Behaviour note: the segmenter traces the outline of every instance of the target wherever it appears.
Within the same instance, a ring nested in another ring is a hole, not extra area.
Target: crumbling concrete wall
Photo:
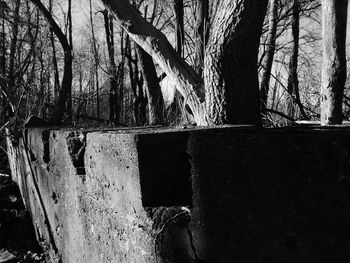
[[[30,208],[40,241],[47,246],[52,262],[166,262],[170,263],[223,262],[347,262],[350,256],[350,128],[305,128],[263,130],[252,127],[216,127],[177,130],[167,129],[147,129],[99,131],[59,129],[27,129],[17,144],[8,144],[13,178],[19,183],[26,206]]]
[[[86,133],[58,130],[33,129],[26,132],[25,140],[20,140],[18,147],[12,149],[10,154],[17,157],[10,160],[18,160],[12,167],[14,178],[19,184],[26,201],[26,205],[30,207],[39,235],[50,246],[51,260],[62,260],[62,262],[156,262],[154,250],[155,245],[152,230],[152,223],[142,206],[136,146],[136,138],[134,134],[123,134],[94,132]],[[81,147],[85,147],[83,167],[78,167],[80,171],[73,164],[73,144],[77,144]]]

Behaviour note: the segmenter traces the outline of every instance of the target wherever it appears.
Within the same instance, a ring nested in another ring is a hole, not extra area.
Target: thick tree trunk
[[[346,48],[345,50],[346,38],[347,12],[348,8],[348,0],[322,0],[322,13],[323,35],[323,64],[322,73],[321,96],[321,125],[337,124],[341,124],[343,119],[342,108],[342,100],[346,78]]]
[[[209,0],[196,0],[196,15],[195,20],[196,18],[195,35],[196,33],[195,40],[195,66],[194,64],[195,69],[200,76],[202,76],[204,60],[204,51],[206,46],[207,34],[209,31],[209,16],[208,18],[209,10]]]
[[[275,51],[276,38],[277,24],[277,12],[278,0],[270,0],[269,21],[269,26],[267,36],[266,50],[264,58],[262,65],[262,70],[261,85],[260,92],[261,106],[263,112],[267,107],[267,105],[270,81],[272,65]]]
[[[147,96],[148,102],[149,124],[154,125],[164,124],[164,102],[156,71],[154,63],[152,57],[147,53],[139,46],[137,44],[136,49],[137,53],[140,60],[141,69],[146,87]]]
[[[216,11],[216,15],[212,24],[204,64],[204,78],[206,93],[206,107],[209,118],[213,124],[222,124],[226,123],[241,124],[260,124],[259,93],[259,88],[257,66],[257,62],[259,43],[264,17],[266,13],[267,4],[267,0],[262,0],[258,1],[252,0],[222,0],[218,6]]]
[[[64,51],[64,70],[63,77],[58,99],[56,101],[55,107],[52,117],[51,115],[51,120],[53,124],[61,124],[65,113],[66,113],[67,101],[71,93],[72,83],[72,55],[71,48],[68,42],[66,37],[61,30],[53,18],[50,13],[41,2],[40,0],[30,0],[41,12],[47,21],[60,42]]]

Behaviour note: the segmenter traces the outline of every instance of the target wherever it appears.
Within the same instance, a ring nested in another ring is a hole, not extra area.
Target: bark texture
[[[148,114],[149,124],[152,125],[164,124],[164,102],[156,71],[154,63],[152,57],[140,47],[141,46],[136,45],[136,50],[140,61],[142,74],[145,82],[148,102]]]
[[[257,67],[257,60],[259,43],[264,17],[266,13],[267,4],[267,0],[256,1],[254,0],[222,0],[217,7],[216,13],[210,33],[204,64],[204,80],[206,92],[206,108],[209,118],[213,124],[223,124],[227,123],[236,124],[260,124],[259,93],[259,89]]]
[[[207,34],[209,31],[209,0],[197,0],[196,3],[196,26],[195,49],[195,69],[200,76],[202,76],[203,71],[204,57],[204,51],[206,46]]]
[[[322,73],[321,96],[321,125],[341,124],[343,119],[342,112],[342,100],[346,76],[346,51],[345,47],[346,41],[346,33],[348,0],[322,0],[322,13],[323,35],[323,64]]]

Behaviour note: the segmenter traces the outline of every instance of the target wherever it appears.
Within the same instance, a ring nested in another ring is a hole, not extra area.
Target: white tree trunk
[[[322,13],[323,35],[323,64],[322,73],[321,96],[321,125],[340,124],[342,123],[342,100],[346,76],[346,50],[345,52],[347,18],[348,0],[322,0]]]

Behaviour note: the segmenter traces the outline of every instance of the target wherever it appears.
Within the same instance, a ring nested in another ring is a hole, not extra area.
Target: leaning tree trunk
[[[267,38],[266,49],[264,60],[262,64],[262,69],[261,86],[260,91],[261,107],[263,112],[267,107],[267,102],[269,90],[271,72],[273,61],[275,50],[276,38],[277,24],[277,10],[278,0],[270,0],[269,21],[269,26],[267,34]]]
[[[67,101],[71,93],[72,83],[72,51],[66,37],[61,30],[55,21],[50,13],[41,2],[40,0],[30,0],[41,12],[49,24],[61,44],[64,51],[64,70],[61,88],[59,92],[59,96],[56,102],[55,107],[53,114],[51,118],[53,124],[61,124],[65,113],[66,113]]]
[[[346,33],[348,0],[322,0],[323,47],[323,62],[322,73],[321,96],[321,125],[337,124],[341,124],[343,119],[342,110],[342,100],[346,78]]]
[[[204,99],[204,92],[202,80],[198,74],[188,65],[174,49],[166,38],[166,36],[145,20],[135,8],[131,6],[128,0],[117,0],[113,1],[109,0],[101,0],[105,5],[111,9],[125,30],[135,42],[143,48],[160,66],[165,72],[169,76],[177,82],[179,91],[193,112],[195,120],[198,125],[203,125],[207,124],[205,116],[206,116],[203,103]]]
[[[257,66],[258,51],[263,22],[267,6],[267,0],[262,0],[258,1],[252,0],[222,0],[218,6],[216,11],[216,15],[213,21],[208,42],[204,64],[204,78],[206,93],[206,107],[209,118],[213,124],[223,124],[227,123],[236,124],[260,124],[259,93],[259,88]]]

